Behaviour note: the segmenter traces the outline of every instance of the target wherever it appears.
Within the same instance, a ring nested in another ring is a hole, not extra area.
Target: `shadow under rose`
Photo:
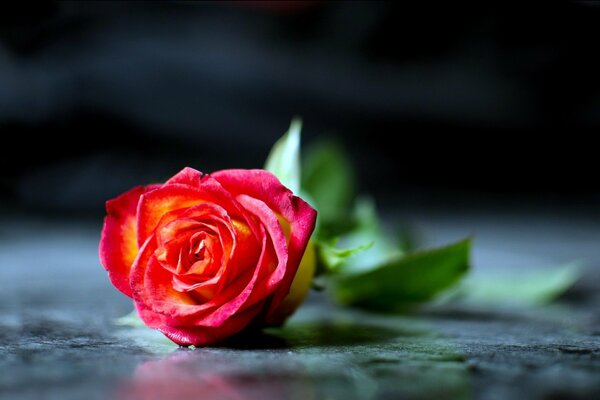
[[[343,346],[359,346],[383,343],[399,338],[428,336],[432,333],[429,326],[416,319],[408,317],[384,318],[373,315],[367,316],[355,311],[315,306],[306,306],[291,320],[281,327],[262,328],[254,326],[211,346],[210,348],[236,350],[288,350],[312,348],[331,348]],[[121,319],[119,323],[123,328],[118,331],[119,336],[132,341],[152,354],[169,354],[178,347],[158,332],[147,328],[135,316],[132,323],[129,316]]]
[[[352,321],[330,321],[326,322],[309,322],[296,324],[275,330],[267,329],[266,332],[282,339],[291,347],[311,347],[350,346],[375,344],[391,340],[398,337],[415,336],[419,336],[419,334],[410,331],[373,324],[359,323]]]
[[[279,328],[270,328],[245,331],[220,343],[215,347],[222,348],[244,350],[291,349],[302,347],[347,346],[373,344],[392,339],[399,336],[414,336],[414,333],[372,324],[361,324],[354,322],[328,321],[330,322],[310,322],[293,324]]]

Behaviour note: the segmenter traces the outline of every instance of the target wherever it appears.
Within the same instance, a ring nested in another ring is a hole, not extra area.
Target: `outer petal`
[[[185,326],[180,328],[176,325],[164,325],[158,329],[177,344],[184,345],[205,346],[219,342],[241,331],[247,327],[264,306],[264,302],[261,302],[241,312],[234,315],[217,328],[193,327]]]
[[[309,242],[292,283],[289,294],[284,299],[272,315],[272,321],[282,322],[290,316],[304,300],[309,291],[314,275],[316,267],[316,258],[315,245]]]
[[[260,302],[242,312],[236,314],[227,320],[220,326],[216,328],[200,326],[178,325],[176,321],[162,314],[156,313],[144,307],[144,305],[139,303],[135,304],[138,313],[143,321],[150,327],[158,330],[178,345],[185,346],[205,346],[217,343],[239,332],[249,325],[264,306],[264,302]]]
[[[165,183],[166,185],[173,184],[182,184],[194,187],[199,187],[203,174],[199,171],[189,167],[186,167],[171,178]]]
[[[313,208],[300,198],[293,195],[291,191],[283,186],[273,174],[264,170],[221,170],[210,175],[219,182],[223,187],[236,196],[244,194],[262,201],[272,210],[283,217],[290,225],[290,234],[288,246],[289,253],[288,258],[288,267],[282,281],[274,294],[270,307],[266,315],[266,323],[277,324],[283,322],[277,311],[280,304],[289,293],[291,285],[306,247],[314,229],[317,213]]]
[[[136,187],[112,200],[106,202],[107,215],[104,220],[99,247],[99,256],[101,264],[108,271],[109,277],[114,286],[126,295],[132,298],[132,292],[129,282],[129,275],[132,264],[138,252],[136,227],[137,223],[137,208],[139,199],[141,195],[159,187],[159,185],[149,185]]]

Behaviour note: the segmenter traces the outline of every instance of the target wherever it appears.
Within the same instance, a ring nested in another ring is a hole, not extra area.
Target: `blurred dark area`
[[[600,4],[596,2],[551,2],[520,4],[479,3],[459,6],[454,2],[315,2],[229,2],[17,2],[0,4],[0,130],[3,143],[0,164],[0,209],[55,215],[102,215],[104,201],[138,184],[165,179],[187,165],[209,172],[216,169],[261,167],[273,142],[286,130],[293,115],[304,118],[304,144],[332,135],[345,145],[358,170],[360,191],[374,194],[385,207],[421,201],[442,204],[518,201],[540,204],[555,202],[593,206],[600,201],[595,137],[600,127],[600,59],[596,56],[600,34]]]

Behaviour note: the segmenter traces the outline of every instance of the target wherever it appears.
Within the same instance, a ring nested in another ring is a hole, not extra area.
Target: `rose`
[[[186,167],[164,184],[137,187],[108,202],[99,248],[100,259],[114,286],[126,295],[133,298],[136,309],[145,324],[160,331],[177,344],[201,346],[214,343],[241,331],[252,323],[272,325],[281,323],[299,306],[307,291],[314,271],[315,255],[309,240],[315,226],[316,211],[279,182],[273,174],[264,170],[222,170],[209,175]]]

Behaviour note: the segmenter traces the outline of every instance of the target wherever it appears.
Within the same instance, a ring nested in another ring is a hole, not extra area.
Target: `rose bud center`
[[[205,215],[200,219],[178,219],[167,224],[158,231],[157,236],[159,245],[155,253],[157,260],[163,268],[173,274],[172,279],[174,289],[181,292],[185,292],[202,302],[210,300],[214,293],[220,278],[223,274],[231,255],[235,240],[232,234],[232,227],[228,222],[217,218],[212,219]]]

